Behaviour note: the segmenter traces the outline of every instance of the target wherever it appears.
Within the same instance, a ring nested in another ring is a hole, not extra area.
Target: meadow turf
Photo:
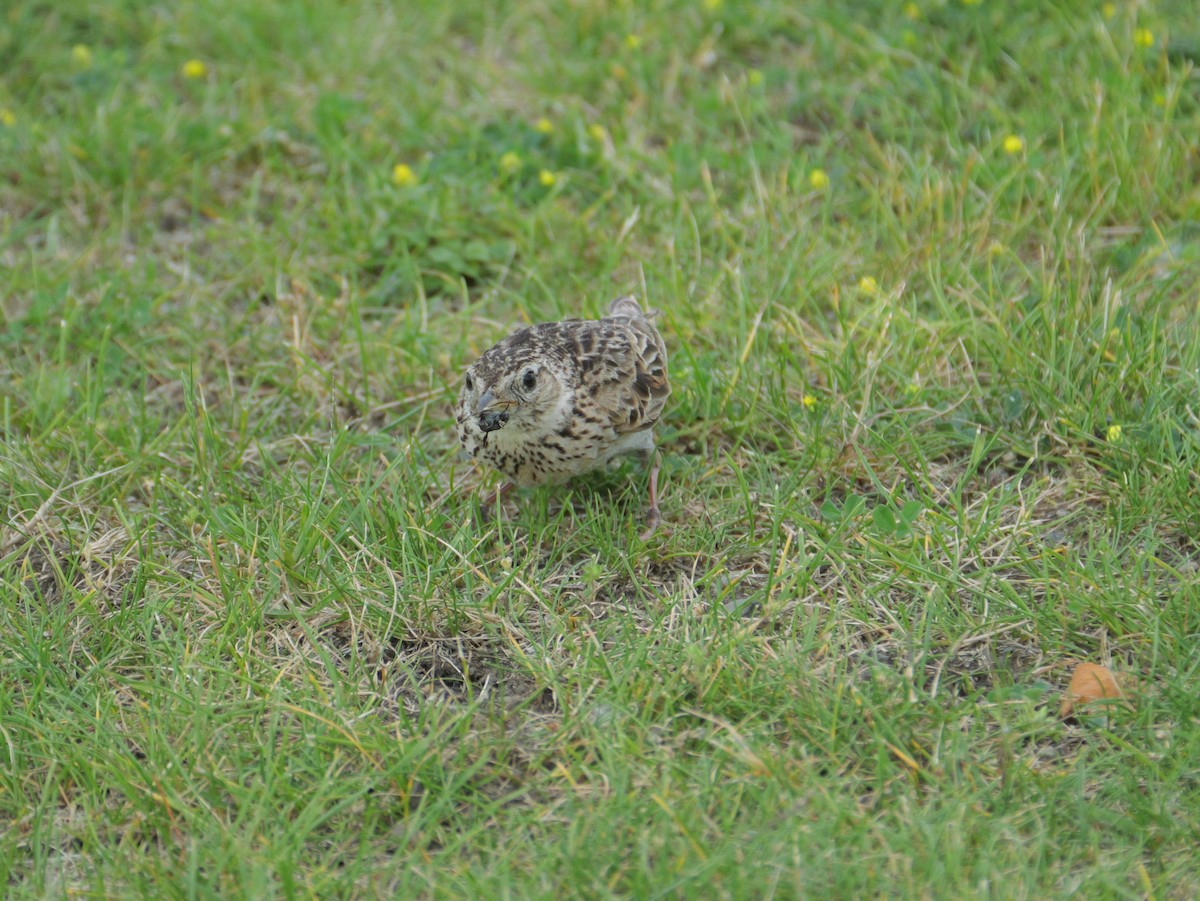
[[[0,885],[4,898],[983,897],[1189,898],[1200,894],[1200,75],[1200,25],[1193,2],[749,2],[705,0],[510,2],[9,0],[0,11]],[[479,352],[522,323],[596,314],[625,292],[660,310],[675,392],[661,427],[663,527],[640,542],[647,477],[637,466],[516,497],[500,520],[482,517],[479,503],[498,479],[460,458],[450,414],[463,369]],[[1124,674],[1133,702],[1060,717],[1060,693],[1080,660]]]

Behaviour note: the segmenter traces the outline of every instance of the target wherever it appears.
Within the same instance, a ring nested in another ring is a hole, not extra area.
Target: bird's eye
[[[535,387],[537,380],[537,374],[535,369],[527,369],[522,377],[522,385],[527,390],[531,390]]]
[[[468,373],[465,377],[465,386],[467,391],[472,391],[474,387],[473,377]]]

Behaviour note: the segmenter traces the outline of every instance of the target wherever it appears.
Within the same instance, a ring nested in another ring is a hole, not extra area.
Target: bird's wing
[[[668,377],[666,349],[660,334],[647,319],[622,317],[582,323],[590,334],[581,336],[579,364],[581,399],[593,406],[598,415],[607,420],[619,434],[650,429],[659,420],[671,391]]]

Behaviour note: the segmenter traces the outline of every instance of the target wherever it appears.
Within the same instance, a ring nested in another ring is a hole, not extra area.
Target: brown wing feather
[[[650,429],[659,419],[671,392],[668,375],[666,347],[661,336],[632,297],[614,300],[609,309],[609,316],[595,324],[600,333],[594,352],[595,364],[584,368],[582,387],[588,392],[595,405],[607,415],[612,426],[620,434]]]

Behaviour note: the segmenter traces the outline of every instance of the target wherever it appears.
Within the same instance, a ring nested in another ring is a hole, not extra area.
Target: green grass
[[[1191,897],[1200,892],[1200,655],[1200,189],[1200,35],[1191,2],[875,2],[373,2],[12,0],[0,13],[0,876],[4,897]],[[646,476],[637,467],[519,496],[498,521],[480,516],[479,500],[497,479],[460,459],[450,412],[465,365],[519,323],[597,313],[623,292],[661,309],[675,393],[662,426],[664,527],[639,542]],[[1137,679],[1135,706],[1063,720],[1058,701],[1075,663],[1086,659]]]

